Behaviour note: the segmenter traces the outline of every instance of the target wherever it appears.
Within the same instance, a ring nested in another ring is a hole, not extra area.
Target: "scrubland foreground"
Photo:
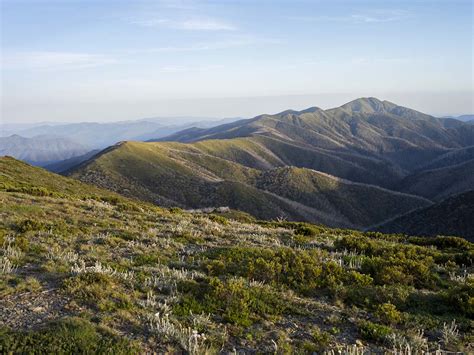
[[[233,211],[221,214],[191,214],[178,209],[166,209],[124,198],[116,194],[35,168],[11,158],[0,158],[0,353],[125,353],[162,352],[199,354],[208,353],[335,353],[394,352],[407,354],[439,350],[472,353],[474,339],[472,330],[474,313],[473,244],[461,238],[447,237],[426,238],[360,232],[285,221],[258,222],[246,214]]]

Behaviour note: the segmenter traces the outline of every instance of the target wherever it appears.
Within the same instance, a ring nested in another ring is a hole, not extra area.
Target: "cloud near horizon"
[[[26,69],[31,70],[74,70],[90,68],[116,63],[117,63],[117,60],[106,55],[100,54],[82,53],[51,51],[27,51],[23,52],[12,52],[4,54],[2,60],[2,70],[22,70]]]

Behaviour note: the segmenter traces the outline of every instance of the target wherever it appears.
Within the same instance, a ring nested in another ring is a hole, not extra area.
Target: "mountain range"
[[[56,124],[48,123],[30,126],[21,125],[13,126],[6,126],[4,131],[10,134],[16,134],[28,138],[35,137],[41,135],[55,136],[72,140],[78,143],[93,149],[103,149],[120,141],[127,140],[147,140],[166,136],[190,127],[199,127],[206,128],[232,121],[238,118],[229,118],[218,120],[210,118],[182,117],[170,118],[160,117],[158,118],[149,118],[133,121],[124,121],[105,123],[89,122]]]
[[[148,118],[135,121],[128,121],[105,123],[88,122],[78,123],[50,123],[46,122],[37,124],[0,124],[0,155],[7,155],[24,160],[34,165],[41,166],[55,172],[62,172],[88,159],[103,149],[120,141],[127,140],[145,141],[152,138],[162,137],[190,127],[210,127],[237,120],[237,118],[229,118],[217,120],[212,118],[178,117],[169,118],[161,117],[157,118]]]
[[[315,106],[301,111],[289,110],[276,114],[265,114],[249,119],[193,122],[190,117],[181,125],[176,125],[172,119],[151,118],[135,121],[109,123],[47,124],[31,127],[19,126],[24,134],[47,133],[28,137],[16,135],[0,138],[0,155],[9,155],[103,188],[163,206],[190,209],[225,206],[246,212],[260,219],[284,219],[310,222],[334,227],[397,232],[412,232],[402,226],[413,226],[412,234],[443,232],[461,235],[467,229],[460,226],[456,233],[456,213],[451,213],[454,228],[438,228],[440,211],[461,201],[464,206],[469,206],[469,191],[474,191],[474,125],[451,117],[438,118],[376,98],[362,98],[326,111]],[[454,202],[442,204],[452,198]]]
[[[465,122],[473,124],[474,122],[474,114],[466,114],[468,115],[452,116],[445,116],[449,118],[454,118],[463,122]]]
[[[8,137],[0,137],[0,156],[12,156],[30,163],[34,165],[43,166],[83,155],[89,152],[90,148],[76,142],[68,138],[48,135],[41,135],[28,138],[17,135],[13,135]]]
[[[187,208],[226,206],[244,211],[263,219],[283,218],[324,224],[335,227],[369,229],[407,214],[427,208],[449,196],[474,189],[473,159],[474,126],[449,118],[438,118],[385,101],[372,98],[361,98],[334,109],[324,110],[314,107],[301,111],[288,110],[274,115],[263,115],[210,128],[193,127],[149,142],[123,142],[110,147],[67,172],[69,176],[137,198],[153,202],[160,205]]]

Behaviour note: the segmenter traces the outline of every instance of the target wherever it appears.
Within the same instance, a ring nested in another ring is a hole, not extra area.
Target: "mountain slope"
[[[159,140],[171,140],[183,142],[191,142],[210,139],[224,139],[254,136],[269,136],[304,147],[314,147],[336,152],[359,153],[388,161],[404,170],[412,170],[420,163],[434,158],[450,149],[463,147],[474,143],[474,128],[454,119],[440,119],[385,101],[381,101],[374,98],[365,98],[355,100],[340,107],[328,110],[313,108],[302,111],[287,111],[274,115],[262,115],[252,119],[239,121],[205,130],[188,130]]]
[[[419,167],[418,171],[429,170],[437,169],[464,163],[474,159],[474,146],[469,146],[467,147],[458,149],[454,149],[423,165]]]
[[[238,163],[248,167],[265,170],[278,167],[291,166],[306,168],[325,172],[329,174],[360,182],[390,187],[392,182],[400,180],[403,176],[402,171],[388,162],[373,156],[361,154],[357,152],[335,151],[310,146],[272,136],[257,135],[250,137],[227,139],[215,139],[195,142],[193,145],[202,149],[208,154]]]
[[[388,216],[393,216],[417,208],[421,205],[430,205],[428,201],[417,199],[412,195],[407,195],[388,190],[371,185],[356,183],[312,170],[290,167],[266,171],[260,175],[256,185],[263,190],[272,192],[280,196],[300,202],[319,211],[323,211],[334,219],[339,218],[340,221],[347,221],[347,225],[358,226],[362,225],[369,226],[373,220],[383,221]]]
[[[0,157],[0,191],[5,192],[15,192],[29,194],[35,196],[41,196],[46,197],[50,196],[61,197],[67,197],[81,199],[85,199],[91,196],[101,197],[105,200],[110,199],[124,199],[122,196],[109,190],[100,189],[93,185],[88,185],[76,180],[52,173],[42,168],[32,166],[28,164],[11,157]]]
[[[0,137],[0,156],[11,156],[31,163],[35,165],[43,166],[55,162],[86,154],[90,149],[69,139],[61,137],[55,136],[44,135],[31,138],[27,138],[16,135],[6,137]]]
[[[93,150],[83,155],[77,156],[67,159],[59,161],[43,166],[46,169],[52,172],[59,173],[65,172],[73,167],[78,165],[85,161],[91,159],[92,157],[100,152],[100,150]]]
[[[278,158],[250,140],[238,140],[198,142],[194,144],[125,142],[102,153],[68,173],[72,177],[131,196],[136,197],[162,205],[195,208],[215,206],[227,206],[247,212],[263,219],[272,219],[283,217],[293,220],[303,220],[335,226],[359,228],[377,223],[394,216],[416,208],[429,205],[429,201],[413,196],[401,194],[370,185],[356,184],[307,169],[289,168],[271,168]],[[251,167],[236,163],[232,159],[247,162]]]
[[[474,120],[474,115],[472,114],[466,114],[468,115],[463,115],[455,117],[451,117],[453,118],[464,122],[473,122]]]
[[[421,196],[433,200],[439,201],[451,195],[459,194],[459,193],[474,189],[474,159],[463,163],[451,165],[441,168],[423,171],[409,176],[401,181],[397,189],[404,192]]]
[[[474,241],[474,191],[468,191],[461,194],[450,197],[434,205],[407,214],[378,227],[378,230],[388,233],[402,233],[414,235],[429,236],[441,235],[450,236],[462,236],[470,241]]]

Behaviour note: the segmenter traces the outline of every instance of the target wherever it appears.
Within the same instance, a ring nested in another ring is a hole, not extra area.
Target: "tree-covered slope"
[[[436,169],[422,171],[411,175],[402,180],[397,187],[398,190],[424,197],[433,200],[440,201],[450,196],[474,189],[474,159],[462,163]]]
[[[474,146],[469,146],[464,148],[454,149],[449,151],[435,159],[428,162],[419,167],[416,171],[431,170],[436,169],[443,168],[464,163],[474,159]]]
[[[254,221],[234,211],[218,214],[186,213],[177,209],[165,209],[135,200],[33,167],[11,158],[0,158],[0,353],[191,353],[272,353],[279,351],[294,353],[321,353],[326,351],[348,353],[401,352],[408,347],[414,352],[446,350],[471,353],[473,302],[472,264],[473,245],[462,238],[419,238],[327,228],[303,223]]]
[[[413,235],[429,236],[446,235],[462,236],[474,242],[474,191],[472,190],[448,198],[431,206],[418,210],[412,212],[391,221],[379,227],[378,229],[385,232],[394,233],[409,233]]]

